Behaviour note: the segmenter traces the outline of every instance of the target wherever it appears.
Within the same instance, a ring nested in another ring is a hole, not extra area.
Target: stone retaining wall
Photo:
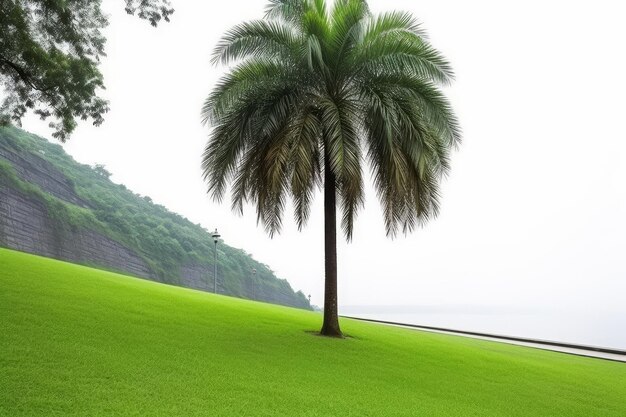
[[[10,162],[19,177],[26,182],[37,185],[48,193],[64,201],[83,207],[89,207],[87,203],[78,196],[74,190],[72,182],[50,163],[34,154],[26,152],[17,153],[5,148],[0,147],[0,157]]]
[[[136,276],[153,279],[154,275],[141,257],[119,243],[93,230],[83,229],[74,230],[70,227],[63,226],[51,219],[44,204],[35,198],[24,194],[19,191],[0,184],[0,246],[62,260],[97,266],[119,271],[125,271]]]

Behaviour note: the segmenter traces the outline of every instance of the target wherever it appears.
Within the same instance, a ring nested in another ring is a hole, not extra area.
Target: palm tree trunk
[[[331,171],[329,156],[325,151],[324,164],[324,171],[325,175],[324,184],[324,211],[325,233],[325,283],[324,314],[323,325],[320,333],[325,336],[338,337],[342,337],[338,319],[337,284],[337,258],[336,235],[336,181],[335,174]]]

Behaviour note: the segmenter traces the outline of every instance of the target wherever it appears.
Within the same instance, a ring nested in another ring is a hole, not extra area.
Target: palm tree
[[[394,12],[372,15],[365,0],[336,0],[329,5],[323,0],[270,0],[264,19],[237,25],[225,34],[213,52],[213,63],[235,64],[213,89],[202,109],[203,119],[213,128],[203,156],[203,174],[214,199],[222,202],[227,186],[231,185],[233,210],[243,213],[244,202],[256,205],[257,217],[271,236],[280,231],[286,198],[291,197],[294,202],[295,219],[300,230],[306,224],[315,191],[323,187],[325,226],[325,287],[323,335],[341,337],[337,308],[336,216],[339,206],[343,231],[348,241],[352,238],[354,219],[363,202],[363,171],[367,160],[383,209],[387,235],[392,237],[399,231],[407,233],[436,215],[439,207],[438,183],[449,167],[449,153],[460,142],[460,131],[450,105],[438,88],[450,82],[453,76],[450,65],[427,41],[424,31],[409,13]]]

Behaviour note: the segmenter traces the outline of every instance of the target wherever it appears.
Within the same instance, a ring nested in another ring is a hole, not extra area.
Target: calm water
[[[513,336],[619,349],[626,350],[626,313],[617,313],[556,310],[527,311],[522,309],[455,306],[345,306],[340,308],[340,314],[344,315],[412,324],[447,328],[451,329],[489,333],[499,335]]]

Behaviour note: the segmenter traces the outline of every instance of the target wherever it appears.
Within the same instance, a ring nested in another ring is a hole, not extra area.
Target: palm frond
[[[421,24],[408,12],[394,11],[381,13],[362,22],[363,26],[361,33],[361,37],[359,40],[362,45],[368,45],[379,37],[384,36],[410,33],[423,40],[427,40],[427,34],[422,28]]]
[[[399,88],[395,84],[373,83],[361,95],[369,116],[366,120],[365,127],[368,138],[368,159],[374,172],[374,181],[383,209],[387,234],[393,236],[400,230],[406,234],[438,213],[438,181],[448,168],[449,145],[434,128],[431,119],[421,112],[410,90]]]
[[[362,0],[337,0],[334,4],[330,14],[331,24],[332,30],[330,34],[330,45],[332,46],[334,59],[333,67],[337,67],[346,62],[343,58],[357,41],[359,39],[362,26],[361,22],[371,15],[366,1]]]
[[[398,73],[390,71],[379,75],[367,74],[358,81],[362,93],[366,94],[370,91],[376,90],[380,92],[383,91],[395,99],[409,102],[421,117],[427,119],[437,135],[441,136],[446,146],[455,147],[461,142],[461,132],[458,121],[448,100],[433,83],[422,79],[414,74]]]
[[[315,190],[322,184],[321,171],[321,158],[319,146],[322,138],[321,122],[311,109],[307,109],[295,118],[291,126],[291,162],[292,166],[291,187],[291,194],[294,200],[294,218],[300,231],[306,224],[310,214],[310,207]]]
[[[442,55],[426,42],[424,38],[410,30],[395,30],[383,31],[375,36],[366,33],[361,41],[355,47],[349,59],[357,74],[362,70],[366,70],[371,74],[404,73],[413,74],[423,79],[447,85],[451,82],[454,77],[453,71],[449,63]]]
[[[262,56],[266,58],[285,59],[297,50],[301,38],[295,29],[287,24],[264,20],[257,20],[237,25],[226,33],[215,47],[211,61],[215,64],[221,63],[226,64],[249,57]]]
[[[218,123],[221,118],[228,114],[231,108],[244,97],[259,91],[267,91],[271,89],[282,89],[291,88],[297,83],[305,81],[302,75],[298,73],[297,67],[273,59],[259,58],[246,60],[220,79],[204,103],[201,112],[202,122],[211,124]]]
[[[363,205],[363,189],[360,140],[357,127],[361,122],[360,109],[357,103],[347,97],[331,100],[326,99],[321,101],[321,120],[324,126],[324,147],[329,159],[330,166],[337,179],[337,186],[343,210],[342,226],[347,239],[351,239],[354,221],[356,211]]]
[[[306,6],[307,0],[270,0],[266,8],[265,16],[267,19],[278,20],[294,24],[299,23]]]

